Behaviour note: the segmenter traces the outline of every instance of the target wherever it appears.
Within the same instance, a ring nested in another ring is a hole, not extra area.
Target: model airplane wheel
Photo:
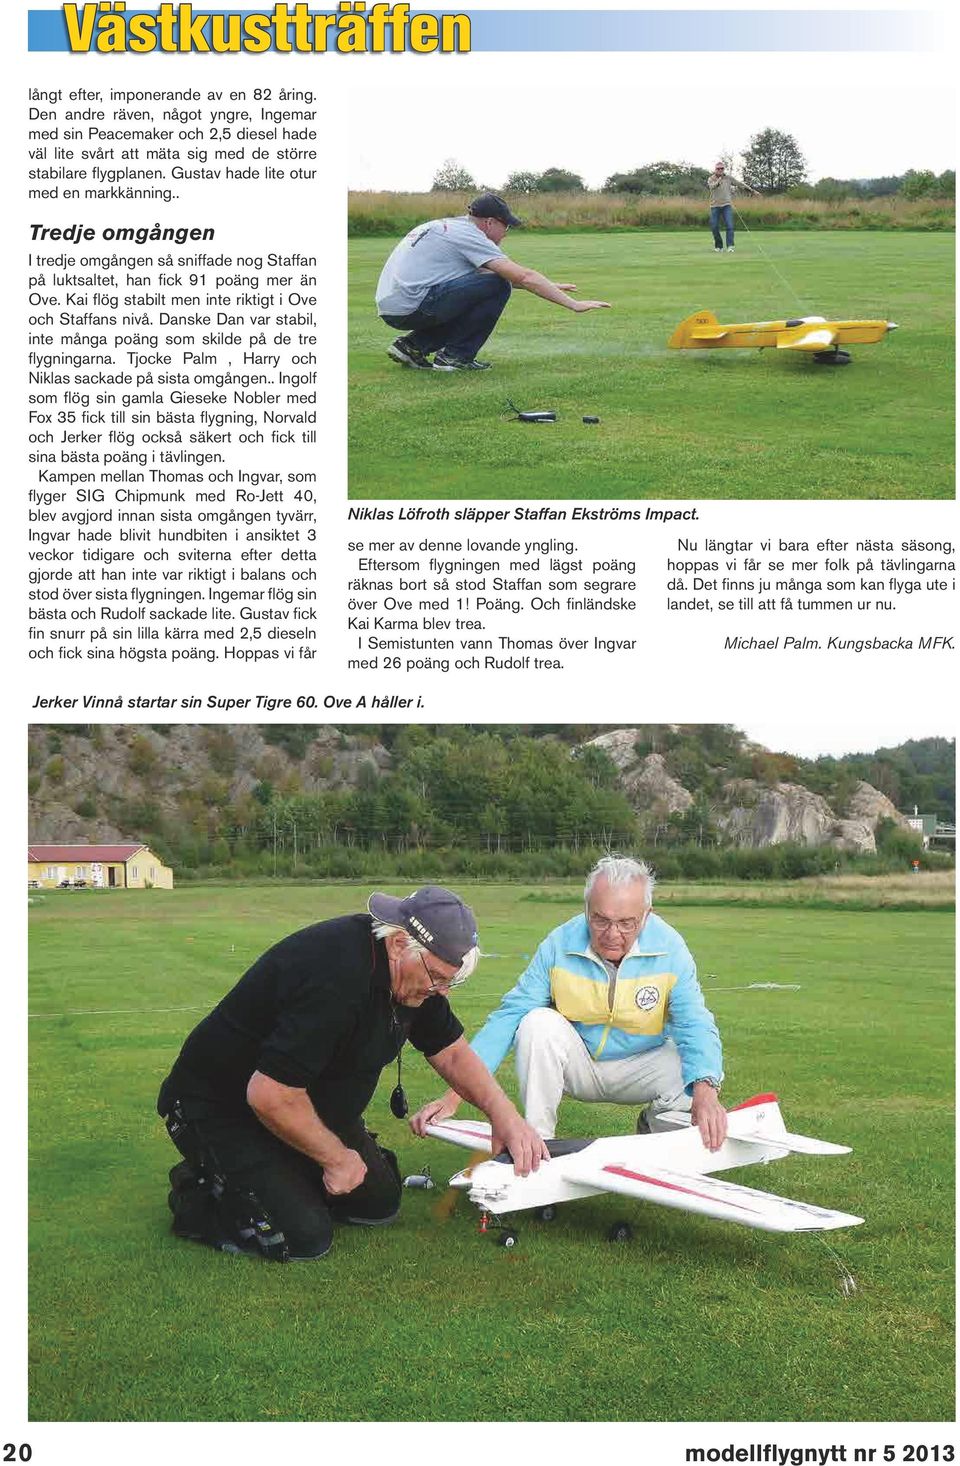
[[[627,1242],[631,1240],[633,1235],[632,1228],[628,1222],[621,1221],[612,1225],[607,1234],[607,1239],[612,1242],[621,1243]]]
[[[835,366],[844,366],[850,363],[851,359],[850,353],[843,350],[838,349],[829,351],[815,353],[814,360],[819,364]]]
[[[555,1206],[549,1205],[540,1209],[539,1214],[539,1219],[545,1222],[550,1222],[554,1220],[557,1214]]]
[[[497,1241],[499,1246],[506,1248],[513,1248],[518,1244],[519,1238],[517,1233],[512,1230],[505,1230],[499,1234]]]

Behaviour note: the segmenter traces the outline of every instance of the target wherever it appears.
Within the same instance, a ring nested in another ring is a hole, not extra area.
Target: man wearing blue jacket
[[[487,1020],[470,1045],[493,1074],[515,1042],[519,1086],[527,1120],[546,1140],[555,1136],[557,1110],[565,1093],[581,1100],[644,1106],[637,1129],[657,1131],[659,1115],[666,1111],[688,1111],[709,1150],[718,1150],[726,1136],[727,1118],[718,1096],[723,1076],[721,1043],[714,1019],[705,1004],[692,957],[679,934],[652,912],[653,875],[644,863],[614,855],[600,860],[585,883],[585,911],[548,934],[525,972]],[[454,1114],[462,1098],[452,1089],[425,1106],[410,1120],[415,1133],[423,1134],[426,1124]]]

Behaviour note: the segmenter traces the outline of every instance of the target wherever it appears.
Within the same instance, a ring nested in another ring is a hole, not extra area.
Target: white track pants
[[[558,1106],[565,1094],[580,1100],[648,1106],[647,1119],[651,1130],[657,1131],[657,1113],[667,1110],[690,1111],[691,1101],[684,1089],[679,1053],[671,1039],[649,1053],[618,1060],[594,1062],[575,1028],[553,1008],[537,1008],[528,1013],[519,1025],[516,1043],[516,1065],[521,1096],[527,1121],[547,1140],[555,1136]]]

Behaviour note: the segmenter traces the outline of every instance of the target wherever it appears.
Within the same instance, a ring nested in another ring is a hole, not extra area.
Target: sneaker
[[[731,245],[727,246],[726,252],[735,252],[735,246]]]
[[[388,355],[395,361],[402,365],[419,369],[432,370],[432,365],[426,354],[421,351],[413,345],[409,338],[403,337],[396,339],[388,348]]]
[[[723,247],[720,245],[714,245],[714,252],[723,252]]]
[[[647,1117],[647,1111],[643,1110],[639,1114],[636,1125],[636,1133],[642,1135],[647,1135],[652,1134]]]
[[[466,370],[472,371],[489,369],[491,365],[489,362],[483,362],[476,359],[467,359],[454,356],[441,349],[435,356],[433,366],[435,370],[447,371]]]

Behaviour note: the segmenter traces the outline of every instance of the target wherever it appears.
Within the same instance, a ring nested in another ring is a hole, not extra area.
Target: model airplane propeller
[[[786,320],[722,325],[712,311],[702,310],[689,317],[678,326],[668,341],[668,346],[681,349],[750,348],[774,348],[814,353],[814,360],[822,364],[845,365],[850,361],[850,354],[841,348],[851,345],[876,343],[897,327],[896,323],[880,320],[857,320],[829,321],[819,315]]]
[[[549,1210],[557,1204],[607,1191],[763,1230],[776,1232],[819,1231],[857,1225],[865,1219],[713,1178],[713,1173],[753,1164],[780,1160],[790,1155],[836,1155],[850,1153],[847,1147],[787,1132],[776,1094],[757,1095],[728,1112],[728,1137],[717,1152],[709,1152],[686,1114],[671,1112],[658,1118],[672,1128],[653,1134],[633,1134],[592,1140],[549,1141],[551,1159],[526,1177],[515,1175],[510,1157],[505,1154],[470,1167],[450,1179],[451,1187],[467,1190],[470,1201],[494,1217],[529,1209]],[[427,1134],[476,1151],[490,1151],[490,1126],[485,1122],[448,1120],[426,1126]]]

